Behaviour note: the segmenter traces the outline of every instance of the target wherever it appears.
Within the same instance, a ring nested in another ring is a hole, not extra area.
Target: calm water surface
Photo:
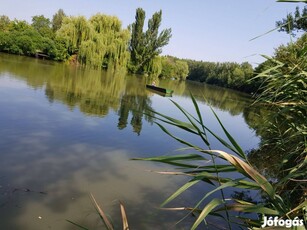
[[[71,67],[63,64],[23,57],[0,54],[0,215],[1,229],[22,229],[26,230],[57,229],[78,229],[65,220],[70,220],[92,229],[101,229],[101,224],[89,198],[89,192],[93,194],[113,220],[117,229],[121,229],[119,199],[125,204],[131,229],[187,229],[195,219],[191,217],[175,226],[177,222],[187,213],[171,213],[156,209],[169,195],[188,180],[184,178],[155,174],[149,170],[172,170],[171,166],[129,160],[134,157],[145,157],[179,153],[174,151],[182,146],[163,133],[153,122],[152,118],[143,114],[148,108],[179,118],[182,117],[169,98],[158,95],[145,89],[146,79],[141,77]],[[207,125],[220,134],[220,130],[210,110],[209,105],[215,110],[224,124],[246,151],[257,146],[259,140],[251,126],[253,113],[249,112],[250,100],[246,95],[223,89],[187,82],[159,81],[160,86],[171,88],[175,91],[172,99],[192,112],[192,104],[188,94],[192,92],[198,100]],[[169,206],[179,206],[188,205],[207,189],[199,185],[193,190],[187,192]],[[202,143],[182,132],[174,130],[176,134],[197,144]],[[213,148],[224,148],[212,140]]]

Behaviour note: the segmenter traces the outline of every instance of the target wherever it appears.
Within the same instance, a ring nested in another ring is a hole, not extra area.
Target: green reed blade
[[[217,200],[216,198],[211,201],[205,206],[197,219],[194,223],[192,227],[190,228],[193,230],[195,230],[200,224],[208,215],[213,209],[220,205],[224,203],[222,200],[218,199]]]
[[[195,124],[191,118],[194,118],[192,119],[196,120],[192,115],[183,108],[177,103],[175,101],[171,100],[174,105],[184,114],[189,121],[190,123],[195,129],[198,132],[198,136],[202,139],[204,143],[208,146],[210,145],[207,139],[207,137],[205,133],[201,131],[199,127]]]
[[[185,191],[189,188],[201,181],[200,179],[194,179],[190,181],[185,184],[181,187],[168,198],[161,204],[161,207],[165,206],[166,204],[170,202]]]
[[[206,160],[205,158],[197,154],[185,154],[183,155],[166,156],[162,156],[147,158],[132,158],[132,160],[133,160],[154,161],[172,165],[178,166],[186,168],[199,168],[199,165],[188,164],[186,163],[180,163],[183,161],[195,161]]]
[[[229,133],[225,128],[224,126],[217,115],[211,107],[210,107],[212,112],[213,112],[214,115],[221,127],[226,135],[228,139],[232,144],[237,151],[235,152],[239,154],[239,156],[243,158],[244,159],[246,159],[246,156],[242,149],[239,145],[235,140]]]
[[[259,213],[269,215],[280,215],[280,213],[274,209],[268,208],[264,206],[266,205],[260,204],[244,204],[237,203],[233,204],[227,204],[227,210],[230,210],[239,212],[254,213]],[[224,209],[224,207],[220,208],[215,211],[223,211]]]

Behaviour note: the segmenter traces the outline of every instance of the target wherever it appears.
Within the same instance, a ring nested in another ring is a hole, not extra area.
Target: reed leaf
[[[128,220],[127,217],[125,209],[123,204],[120,200],[120,207],[122,219],[123,225],[123,230],[129,230]]]
[[[157,161],[165,163],[168,163],[174,161],[192,160],[197,160],[197,161],[201,160],[205,160],[205,158],[204,157],[199,155],[200,154],[188,154],[184,155],[180,155],[164,156],[160,156],[148,158],[133,158],[133,160],[140,160],[153,161]]]
[[[189,112],[174,101],[171,101],[184,116],[187,122],[176,119],[154,111],[151,112],[157,120],[156,124],[159,126],[162,131],[177,141],[188,147],[183,150],[188,150],[193,149],[203,154],[186,154],[171,156],[164,156],[148,158],[136,158],[136,160],[143,160],[159,162],[180,167],[177,172],[159,172],[157,173],[172,175],[181,175],[191,177],[191,179],[170,196],[162,203],[161,208],[201,181],[215,186],[198,201],[194,208],[171,208],[171,210],[186,210],[199,215],[192,227],[193,230],[198,227],[203,220],[209,215],[216,215],[224,218],[230,229],[232,221],[228,212],[229,211],[252,213],[260,213],[270,215],[286,216],[292,214],[291,209],[287,205],[281,196],[276,193],[276,186],[283,186],[277,183],[274,187],[271,183],[250,164],[245,154],[240,146],[226,128],[215,112],[211,109],[218,123],[227,139],[222,138],[204,124],[203,118],[195,98],[191,95],[192,100],[196,113],[196,117]],[[264,192],[265,200],[258,204],[248,202],[225,197],[223,190],[230,188],[253,190]],[[204,149],[174,135],[163,125],[159,122],[184,130],[201,138],[203,142],[209,149]],[[267,87],[263,92],[269,94],[274,89],[276,94],[275,97],[280,97],[283,90],[292,84],[282,84],[277,87],[272,82],[276,81],[275,76],[269,75],[271,71],[275,71],[284,66],[281,62],[275,60],[276,66],[272,67],[267,73],[262,73],[264,78],[268,76]],[[288,169],[288,176],[286,176],[284,183],[292,179],[300,179],[304,174],[305,161],[300,161],[301,163],[293,167]],[[212,136],[228,149],[232,151],[231,153],[219,150],[211,150],[208,138],[207,133],[211,134]],[[224,173],[235,172],[239,173],[244,177],[236,179],[227,178]],[[222,193],[221,199],[213,199],[209,203],[204,204],[209,197],[219,191]],[[255,226],[259,226],[260,221],[246,220],[246,223]],[[291,132],[291,128],[288,128],[286,135],[296,139],[296,133]],[[281,149],[288,144],[281,139],[278,139]],[[211,163],[214,165],[204,165],[209,163],[205,157],[205,155],[212,157]],[[302,210],[303,204],[292,210],[293,212]],[[294,153],[289,153],[287,160],[291,161]],[[275,132],[279,130],[276,123],[271,124],[276,127],[272,128]],[[216,164],[215,158],[225,161]],[[225,217],[218,213],[222,211],[226,213]],[[204,209],[200,210],[200,205],[204,205]],[[235,223],[240,227],[243,223]],[[287,109],[291,110],[291,108],[284,107]]]
[[[259,220],[249,218],[245,217],[237,216],[237,218],[241,220],[246,224],[249,226],[255,226],[260,227],[261,225],[261,223],[259,223]]]
[[[197,154],[187,154],[183,155],[165,156],[161,156],[149,158],[132,158],[132,160],[136,160],[151,161],[159,162],[167,164],[172,165],[178,166],[186,168],[199,168],[199,165],[188,164],[186,163],[180,163],[183,161],[190,161],[194,160],[198,161],[202,160],[206,160],[205,158]]]
[[[192,177],[202,177],[202,180],[212,185],[214,185],[213,181],[214,182],[226,183],[235,181],[232,178],[218,177],[217,176],[210,173],[204,171],[198,172],[193,172],[195,171],[189,172],[174,172],[166,171],[168,172],[155,171],[156,173],[168,175],[182,175]],[[258,184],[256,182],[242,179],[237,179],[236,182],[236,188],[248,189],[257,190],[261,189],[261,186]]]
[[[205,126],[203,122],[202,116],[198,105],[195,98],[192,94],[191,92],[190,94],[193,104],[198,116],[198,119],[196,121],[200,123],[201,127],[202,127],[206,127]],[[207,140],[207,145],[209,148],[210,143],[209,142],[206,134],[206,130],[203,128],[203,132],[206,140]]]
[[[209,148],[210,144],[208,140],[207,139],[206,130],[222,144],[227,148],[231,150],[241,156],[245,155],[242,150],[232,137],[222,125],[222,127],[227,133],[226,135],[231,142],[234,143],[234,146],[231,145],[226,141],[222,138],[217,135],[210,129],[206,126],[204,125],[203,121],[197,119],[177,103],[173,101],[172,101],[177,108],[182,112],[189,121],[191,123],[184,122],[170,117],[155,111],[152,111],[152,113],[156,114],[166,119],[162,119],[156,116],[155,119],[162,121],[164,123],[183,129],[200,137]],[[194,107],[198,114],[199,112],[200,114],[200,110],[195,100],[194,103]],[[193,122],[193,120],[197,121],[201,126],[204,131],[201,131],[199,127]],[[163,126],[159,123],[155,123],[165,132],[166,129],[161,127]],[[166,132],[166,133],[174,138],[173,134],[172,136],[169,132]],[[179,141],[179,140],[180,139],[176,138],[175,139],[182,143],[183,140]],[[187,145],[195,149],[193,145]],[[200,118],[201,119],[201,115],[198,115]]]
[[[238,212],[255,213],[259,213],[269,215],[279,215],[280,213],[274,209],[269,208],[262,204],[244,204],[237,203],[233,204],[227,204],[227,210],[230,210]],[[224,211],[224,207],[217,209],[216,212],[220,211]]]
[[[92,194],[93,193],[90,193],[90,197],[93,203],[95,208],[96,208],[96,210],[102,219],[104,223],[108,230],[112,230],[114,229],[113,226],[109,220],[106,215],[96,201],[96,200]]]
[[[294,213],[302,209],[303,208],[305,208],[306,210],[307,206],[307,200],[306,200],[300,204],[296,207],[294,208],[285,215],[288,215],[292,213]]]
[[[165,127],[158,123],[156,123],[161,129],[163,131],[174,139],[181,143],[186,145],[196,150],[201,150],[202,148],[196,146],[182,139],[175,136],[168,131]]]
[[[181,194],[189,188],[201,181],[201,179],[200,178],[196,178],[188,182],[181,187],[168,198],[161,204],[161,207],[165,206],[166,204],[170,202]]]
[[[274,200],[275,192],[272,186],[267,180],[265,177],[264,177],[257,171],[251,166],[239,158],[223,151],[217,150],[203,150],[202,152],[208,153],[209,152],[215,152],[219,154],[230,163],[235,166],[238,170],[240,172],[256,182],[269,196],[272,200]]]
[[[235,172],[236,170],[236,168],[234,166],[230,165],[216,165],[216,167],[213,165],[211,165],[201,166],[199,164],[198,169],[192,171],[195,173],[206,172],[210,173],[214,173],[219,172],[219,173],[228,172]]]
[[[241,157],[244,159],[247,159],[245,154],[242,149],[239,145],[226,129],[222,123],[217,115],[211,107],[211,110],[213,113],[218,122],[222,128],[228,139],[232,144],[236,150],[236,153]]]
[[[191,230],[195,230],[200,224],[208,215],[213,209],[220,205],[224,203],[222,200],[218,199],[214,199],[211,201],[205,206],[195,222],[194,223],[192,227],[191,226]]]
[[[164,123],[179,127],[180,128],[190,132],[194,134],[197,134],[194,127],[190,124],[186,122],[181,121],[177,119],[170,117],[155,111],[151,110],[152,113],[161,116],[159,117],[155,116],[154,118],[163,122]],[[148,116],[152,116],[151,114],[147,114]],[[159,118],[161,117],[165,118],[163,119]]]
[[[189,121],[192,126],[194,127],[197,132],[199,136],[208,147],[209,147],[210,143],[208,142],[206,134],[200,130],[200,128],[193,122],[192,118],[195,118],[177,103],[175,101],[171,100],[176,107],[184,114]],[[197,112],[198,113],[199,113],[199,109],[197,105],[196,108],[194,103],[194,107]],[[195,120],[197,119],[193,119]]]
[[[76,226],[81,229],[85,230],[89,230],[89,229],[82,226],[72,221],[66,219],[66,221]]]
[[[237,184],[233,181],[229,181],[225,183],[224,183],[213,190],[212,190],[205,195],[195,206],[194,209],[195,207],[195,209],[199,207],[204,200],[211,195],[216,192],[226,188],[229,187],[233,187]]]

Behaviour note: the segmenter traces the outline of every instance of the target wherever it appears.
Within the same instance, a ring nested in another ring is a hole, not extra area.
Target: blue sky
[[[294,11],[296,6],[304,4],[282,3],[278,3],[274,0],[162,0],[54,0],[50,1],[34,0],[1,0],[0,15],[6,15],[13,19],[26,20],[31,22],[31,16],[44,14],[43,15],[51,19],[60,7],[68,15],[83,15],[89,17],[97,13],[101,13],[117,16],[122,22],[124,27],[130,24],[134,21],[135,13],[136,8],[141,7],[146,11],[146,20],[155,12],[162,9],[163,15],[161,28],[171,28],[173,35],[168,45],[163,48],[163,54],[167,54],[182,58],[187,58],[198,60],[220,62],[229,61],[242,62],[247,61],[254,65],[256,65],[264,60],[260,54],[272,55],[275,48],[290,41],[290,36],[284,33],[275,31],[252,41],[249,41],[253,38],[269,31],[275,27],[275,22],[285,17],[287,13]]]

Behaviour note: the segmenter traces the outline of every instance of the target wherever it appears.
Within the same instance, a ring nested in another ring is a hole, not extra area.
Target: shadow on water
[[[153,125],[153,118],[143,112],[155,109],[171,111],[168,100],[145,89],[147,79],[135,76],[128,76],[123,73],[88,70],[63,64],[23,57],[0,54],[0,96],[0,106],[4,108],[0,116],[0,147],[0,205],[1,227],[12,229],[77,229],[64,220],[68,219],[87,226],[91,229],[98,229],[101,224],[88,196],[89,191],[93,193],[97,200],[112,217],[116,224],[120,223],[118,199],[125,202],[131,229],[147,229],[151,226],[157,229],[186,229],[196,219],[188,215],[188,221],[184,221],[175,226],[173,225],[187,213],[170,213],[156,208],[187,179],[155,174],[146,170],[165,170],[165,166],[128,160],[134,157],[142,157],[168,153],[178,147],[177,143],[171,142],[161,134],[160,130]],[[230,114],[227,119],[235,115],[243,116],[247,124],[255,120],[256,112],[249,109],[250,99],[246,96],[227,90],[200,84],[174,81],[167,82],[162,80],[158,83],[163,87],[174,89],[173,99],[186,104],[191,91],[201,104],[208,104],[220,111],[226,111]],[[198,198],[191,190],[180,198],[175,206],[186,205]],[[195,189],[202,192],[206,188],[200,186]]]

